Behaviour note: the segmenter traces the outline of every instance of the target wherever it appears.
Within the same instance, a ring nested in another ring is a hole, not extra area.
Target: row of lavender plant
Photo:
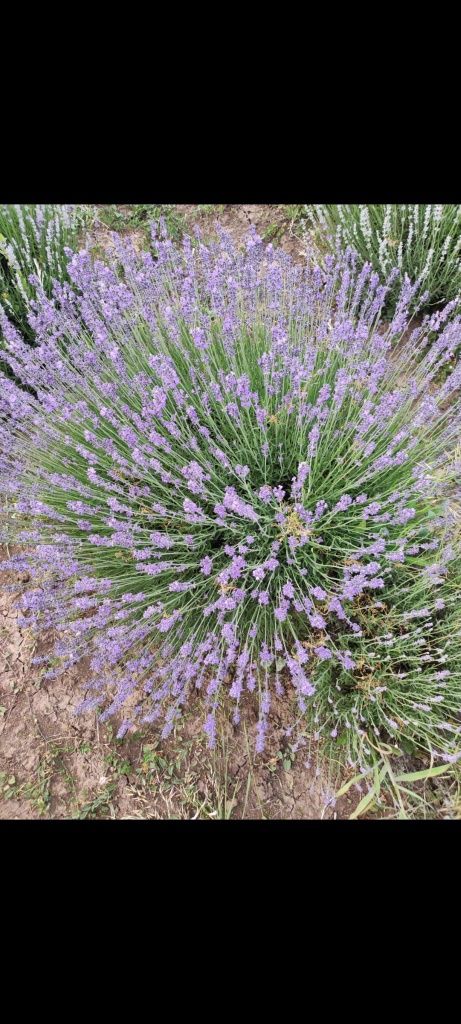
[[[391,309],[398,295],[399,284],[405,274],[427,292],[427,304],[432,305],[451,300],[461,294],[461,204],[316,204],[305,208],[308,221],[320,231],[321,243],[333,248],[338,244],[352,246],[357,252],[362,262],[370,262],[383,281],[395,269],[399,272],[396,284],[389,294],[387,309]]]
[[[80,206],[30,205],[0,205],[0,299],[9,316],[27,340],[33,341],[34,334],[28,319],[31,299],[35,298],[35,287],[30,279],[30,275],[37,275],[46,293],[51,294],[53,280],[67,280],[67,258],[64,251],[67,246],[77,251],[79,239],[91,216],[91,210]]]
[[[250,234],[241,253],[222,230],[215,244],[185,238],[181,250],[167,237],[155,238],[155,253],[136,253],[129,241],[116,240],[112,267],[68,251],[70,284],[55,283],[51,299],[34,277],[37,296],[29,321],[38,343],[32,350],[0,311],[7,363],[17,381],[33,382],[34,395],[4,377],[0,401],[1,486],[10,503],[2,536],[29,548],[2,566],[29,571],[33,584],[20,601],[26,622],[38,631],[58,630],[50,679],[87,657],[93,678],[80,709],[99,708],[102,720],[123,712],[119,736],[138,724],[159,721],[166,737],[188,707],[201,715],[211,746],[215,741],[217,707],[230,708],[236,725],[246,710],[258,705],[257,751],[262,751],[271,714],[279,700],[290,703],[293,724],[309,719],[315,739],[337,746],[351,765],[370,766],[384,741],[399,750],[403,741],[447,763],[460,757],[461,667],[459,588],[461,570],[457,508],[460,464],[451,455],[459,434],[461,365],[442,384],[441,371],[460,342],[461,320],[454,301],[415,327],[405,347],[395,345],[411,321],[417,287],[405,280],[391,321],[381,322],[382,310],[396,274],[384,286],[368,263],[361,268],[353,251],[327,258],[325,268],[295,266],[287,255]],[[423,360],[414,355],[429,336],[433,342]]]

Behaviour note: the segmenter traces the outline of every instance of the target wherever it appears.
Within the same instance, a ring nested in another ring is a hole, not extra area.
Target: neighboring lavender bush
[[[257,751],[262,751],[273,704],[284,700],[292,709],[292,723],[308,717],[316,740],[326,738],[351,764],[368,765],[383,742],[419,748],[448,762],[460,756],[461,664],[459,590],[461,575],[457,507],[460,463],[449,456],[459,436],[461,366],[442,384],[436,383],[461,334],[455,303],[421,323],[399,355],[390,347],[406,328],[416,289],[405,282],[392,322],[380,326],[379,317],[388,292],[368,266],[358,271],[354,252],[326,260],[326,269],[295,266],[287,255],[249,234],[244,253],[238,253],[224,231],[210,247],[186,238],[180,251],[166,238],[155,239],[155,254],[136,253],[130,242],[115,241],[114,268],[90,260],[89,253],[68,254],[71,285],[55,285],[51,301],[40,288],[30,320],[40,345],[31,350],[1,314],[9,367],[18,381],[34,381],[34,396],[4,378],[0,404],[1,484],[9,506],[2,537],[29,549],[1,566],[30,572],[32,581],[21,601],[25,622],[39,631],[59,630],[52,659],[45,677],[50,679],[87,656],[93,679],[80,709],[99,708],[102,720],[124,711],[119,737],[134,725],[159,720],[167,737],[186,707],[195,708],[213,745],[217,705],[231,706],[235,724],[247,706],[258,705]],[[434,342],[419,364],[413,355],[429,333]]]
[[[35,296],[35,288],[29,279],[31,274],[38,276],[47,295],[51,294],[53,278],[62,281],[67,280],[67,261],[64,251],[65,247],[77,249],[79,236],[88,217],[88,210],[78,206],[38,205],[0,205],[0,299],[9,316],[27,339],[33,340],[33,332],[28,321],[29,303]]]
[[[340,205],[319,204],[306,207],[306,213],[313,224],[321,228],[326,242],[333,248],[338,242],[354,247],[362,261],[369,262],[384,281],[395,267],[401,279],[406,274],[427,292],[427,301],[429,305],[451,300],[461,293],[461,205],[401,204],[376,205],[372,204]],[[397,285],[390,291],[388,309],[398,294]]]

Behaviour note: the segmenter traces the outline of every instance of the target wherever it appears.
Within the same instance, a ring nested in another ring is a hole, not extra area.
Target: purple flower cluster
[[[161,721],[164,737],[173,730],[193,690],[202,692],[204,729],[214,743],[218,705],[234,701],[233,720],[259,694],[258,750],[262,749],[274,699],[295,697],[294,715],[312,712],[319,733],[334,739],[345,729],[358,740],[358,757],[366,756],[366,726],[372,736],[400,718],[414,735],[418,723],[405,692],[410,674],[416,695],[446,722],[454,699],[428,704],[451,679],[440,678],[441,657],[448,658],[438,633],[454,610],[453,567],[459,565],[459,533],[451,504],[455,484],[446,469],[459,431],[461,366],[440,384],[440,374],[460,340],[460,318],[426,317],[419,330],[433,344],[419,363],[405,345],[395,354],[396,326],[378,322],[387,291],[370,269],[358,273],[352,251],[326,261],[326,269],[295,266],[283,252],[264,245],[253,231],[241,252],[221,230],[217,242],[204,246],[199,235],[176,248],[168,237],[154,235],[152,253],[137,253],[130,242],[115,237],[112,265],[69,252],[70,287],[56,286],[51,300],[39,289],[29,317],[37,347],[27,346],[0,309],[5,359],[18,384],[4,376],[0,399],[0,483],[8,499],[7,534],[29,549],[18,558],[31,574],[32,589],[20,599],[27,622],[39,630],[59,631],[48,679],[87,656],[93,675],[82,708],[100,708],[102,720],[124,711],[123,733],[135,723]],[[407,290],[398,306],[400,332],[414,294]],[[456,739],[445,729],[448,754]]]

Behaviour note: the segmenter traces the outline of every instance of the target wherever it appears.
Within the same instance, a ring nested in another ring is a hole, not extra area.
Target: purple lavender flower
[[[258,492],[258,495],[261,500],[266,503],[272,500],[272,489],[269,485],[265,485],[261,487]]]

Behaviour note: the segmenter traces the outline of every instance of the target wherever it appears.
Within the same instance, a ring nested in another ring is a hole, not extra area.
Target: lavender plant
[[[294,725],[308,719],[316,742],[323,739],[361,770],[374,763],[380,752],[409,747],[449,763],[461,756],[459,740],[461,710],[459,456],[452,453],[459,434],[461,364],[442,385],[439,372],[460,340],[461,320],[454,301],[418,325],[405,346],[394,347],[411,318],[416,287],[405,281],[391,322],[380,322],[389,287],[350,250],[318,267],[302,267],[251,232],[241,253],[223,231],[209,247],[186,237],[180,250],[166,237],[154,238],[154,253],[136,253],[129,240],[117,239],[112,267],[68,251],[70,285],[55,283],[49,299],[38,280],[30,320],[38,347],[27,346],[1,311],[7,362],[17,381],[34,382],[34,395],[5,377],[0,400],[1,487],[8,500],[2,537],[25,548],[1,566],[30,572],[30,590],[19,599],[26,624],[40,631],[58,630],[52,661],[43,655],[48,680],[86,657],[91,676],[79,710],[98,708],[102,720],[123,713],[119,736],[138,724],[159,721],[165,738],[189,706],[201,715],[211,746],[215,741],[217,706],[228,707],[236,725],[247,708],[258,706],[257,751],[262,751],[272,708],[285,701]],[[428,335],[434,343],[419,362],[414,354]]]
[[[317,204],[306,208],[307,217],[313,225],[321,229],[325,242],[332,248],[339,242],[354,247],[364,262],[369,262],[384,281],[395,267],[401,280],[406,274],[426,291],[428,305],[449,301],[461,292],[461,205],[407,204],[345,204],[339,205]],[[398,281],[389,294],[389,306],[398,296]]]
[[[9,316],[25,337],[33,341],[33,333],[28,320],[29,303],[35,296],[35,287],[30,281],[30,274],[38,276],[46,293],[51,294],[53,279],[67,280],[65,246],[77,250],[79,236],[88,218],[88,210],[78,206],[38,205],[0,205],[0,295],[1,301]]]

